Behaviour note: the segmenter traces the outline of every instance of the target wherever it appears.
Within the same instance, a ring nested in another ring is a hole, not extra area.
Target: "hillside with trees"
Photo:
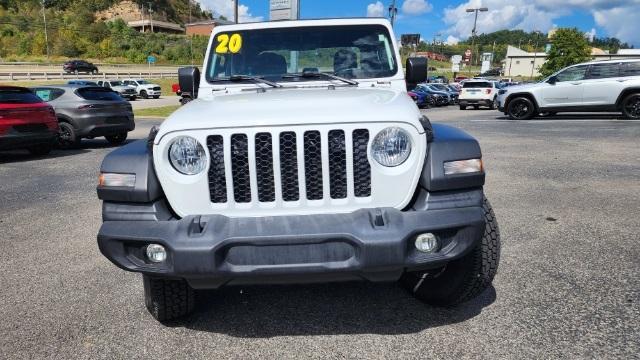
[[[161,34],[141,33],[129,28],[123,20],[103,21],[95,17],[96,12],[107,9],[119,1],[115,0],[46,0],[47,33],[50,61],[58,61],[70,58],[83,58],[104,62],[144,63],[148,55],[155,55],[161,63],[184,64],[202,62],[207,41],[206,37]],[[0,60],[5,61],[47,61],[47,51],[41,2],[37,0],[0,0]],[[194,0],[191,9],[185,0],[157,0],[153,2],[156,12],[164,14],[168,20],[181,24],[188,22],[190,9],[192,20],[211,18],[211,13],[203,11]]]

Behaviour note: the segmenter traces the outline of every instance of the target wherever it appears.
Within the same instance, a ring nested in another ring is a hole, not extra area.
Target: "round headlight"
[[[203,171],[206,167],[206,154],[204,149],[200,143],[194,138],[187,136],[181,136],[174,139],[169,148],[169,159],[174,168],[181,173],[187,175],[196,175]]]
[[[389,127],[379,132],[375,137],[373,141],[371,150],[373,158],[380,164],[387,167],[391,167],[398,166],[405,162],[411,153],[411,139],[409,134],[403,129],[396,127]]]

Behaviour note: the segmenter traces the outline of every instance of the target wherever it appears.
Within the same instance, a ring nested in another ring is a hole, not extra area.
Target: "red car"
[[[39,98],[27,88],[8,86],[0,86],[0,150],[26,149],[35,155],[44,155],[50,152],[55,143],[59,131],[58,122],[53,108]]]

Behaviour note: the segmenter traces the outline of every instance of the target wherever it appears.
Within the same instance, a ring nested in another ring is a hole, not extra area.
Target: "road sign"
[[[156,57],[154,56],[148,56],[147,59],[148,63],[151,64],[155,63],[156,61]]]
[[[452,65],[453,64],[460,64],[460,63],[462,60],[462,56],[460,55],[453,55],[451,58]]]

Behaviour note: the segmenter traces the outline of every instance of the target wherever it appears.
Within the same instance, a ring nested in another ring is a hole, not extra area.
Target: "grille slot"
[[[280,135],[280,167],[282,186],[282,195],[284,201],[298,201],[300,197],[299,194],[298,169],[297,150],[297,137],[295,132],[282,132]]]
[[[354,192],[356,197],[367,197],[371,195],[371,170],[367,154],[367,148],[369,140],[369,131],[366,129],[358,129],[353,131],[353,161],[354,183]]]
[[[249,166],[248,151],[248,139],[246,134],[235,134],[231,136],[232,168],[233,180],[234,198],[237,203],[247,203],[251,202],[251,192]]]
[[[275,189],[273,163],[273,152],[272,135],[269,133],[258,133],[255,137],[256,170],[257,183],[258,189],[258,197],[260,202],[271,202],[275,201]]]
[[[319,200],[323,198],[322,160],[321,136],[319,131],[308,131],[304,133],[305,174],[306,194],[307,200]]]
[[[224,156],[223,141],[223,137],[219,135],[214,135],[207,138],[207,145],[210,155],[210,166],[208,174],[210,198],[212,203],[227,203],[227,197]]]
[[[329,157],[330,191],[331,198],[336,199],[343,199],[347,197],[347,175],[346,152],[345,134],[343,130],[331,130],[328,134]]]
[[[210,155],[210,164],[208,173],[209,193],[212,204],[236,203],[240,204],[294,202],[299,201],[324,201],[371,197],[371,169],[368,157],[369,130],[365,129],[346,130],[329,128],[325,130],[233,133],[226,135],[211,135],[207,137],[207,145]],[[286,204],[287,207],[305,206],[305,204]],[[345,205],[342,201],[335,205]]]

